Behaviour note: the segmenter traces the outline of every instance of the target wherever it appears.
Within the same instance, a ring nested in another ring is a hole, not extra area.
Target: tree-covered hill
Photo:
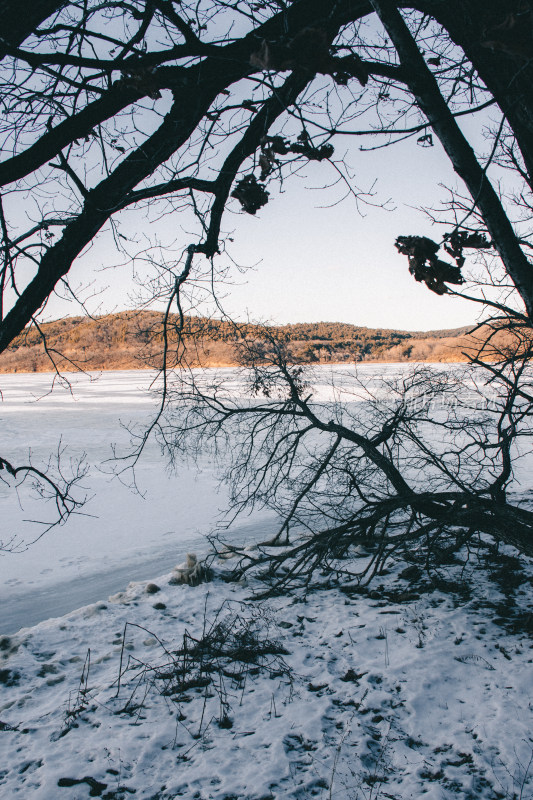
[[[466,360],[462,352],[468,344],[468,328],[422,332],[410,332],[387,329],[374,329],[342,323],[318,322],[263,327],[249,324],[236,328],[234,324],[221,320],[190,317],[186,320],[186,340],[193,363],[197,359],[210,366],[230,366],[236,364],[236,344],[243,335],[257,339],[265,338],[265,330],[286,341],[294,358],[301,363],[431,361],[442,362]],[[156,367],[160,365],[163,351],[163,314],[156,312],[126,312],[97,317],[68,317],[24,331],[0,358],[0,372],[36,372],[52,370],[54,362],[61,370],[84,369],[128,369]],[[175,347],[175,339],[172,335],[175,319],[170,317],[170,348]]]

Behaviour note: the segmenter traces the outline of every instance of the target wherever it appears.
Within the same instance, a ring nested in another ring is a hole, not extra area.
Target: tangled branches
[[[230,716],[232,697],[243,694],[248,684],[260,673],[272,678],[281,679],[290,686],[292,681],[291,673],[282,656],[288,652],[271,634],[273,623],[264,607],[240,603],[236,609],[230,602],[225,602],[210,621],[204,616],[202,633],[196,636],[186,630],[178,648],[170,649],[158,640],[163,655],[157,664],[141,662],[130,654],[126,663],[124,647],[128,636],[138,629],[150,633],[139,626],[127,623],[124,632],[117,691],[117,698],[126,690],[129,694],[120,712],[139,716],[150,690],[166,698],[176,710],[178,720],[194,738],[200,738],[213,720],[222,728],[231,728],[233,724]],[[192,720],[193,713],[184,714],[185,706],[195,695],[202,700],[199,718]]]
[[[215,551],[225,558],[235,556],[235,577],[251,569],[262,576],[273,590],[315,582],[323,571],[345,581],[368,582],[392,555],[417,554],[422,563],[435,566],[442,551],[454,550],[482,535],[511,545],[532,557],[533,512],[514,495],[514,460],[518,451],[528,452],[532,429],[533,375],[528,365],[529,349],[518,331],[513,350],[508,339],[504,348],[494,335],[492,357],[499,348],[500,364],[489,363],[483,382],[478,378],[480,356],[472,357],[472,365],[440,369],[421,366],[399,370],[391,378],[367,378],[346,367],[332,368],[330,387],[321,386],[316,398],[314,385],[319,375],[289,362],[285,345],[266,334],[264,342],[242,342],[247,366],[242,371],[240,397],[233,396],[219,383],[181,377],[174,387],[181,408],[169,419],[166,440],[169,448],[222,451],[230,464],[225,477],[230,482],[233,514],[263,506],[275,512],[280,522],[273,538],[244,548],[214,538]],[[518,338],[522,343],[522,361],[517,358]]]
[[[87,499],[81,489],[81,482],[89,470],[82,457],[75,462],[70,462],[67,472],[62,464],[62,450],[60,445],[55,460],[55,464],[49,463],[41,469],[29,464],[15,466],[5,458],[0,457],[0,482],[6,486],[20,492],[23,487],[29,489],[32,496],[45,501],[45,508],[53,507],[52,519],[39,521],[42,531],[35,541],[55,526],[64,524],[70,516],[79,511]],[[0,552],[12,552],[24,549],[29,545],[14,532],[0,540]]]

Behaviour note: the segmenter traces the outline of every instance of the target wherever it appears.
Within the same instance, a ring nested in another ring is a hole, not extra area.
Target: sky
[[[240,267],[231,270],[229,283],[217,289],[225,310],[232,318],[281,324],[293,322],[339,321],[362,326],[424,331],[474,324],[479,310],[466,300],[433,294],[424,284],[416,283],[408,271],[407,259],[397,253],[394,244],[397,235],[425,235],[439,241],[446,228],[432,224],[423,209],[436,208],[449,197],[445,187],[462,186],[436,137],[432,147],[420,147],[416,135],[397,144],[369,152],[361,152],[360,147],[381,144],[377,138],[336,137],[334,161],[346,163],[359,189],[373,192],[370,205],[345,197],[345,186],[338,183],[338,174],[330,163],[309,162],[305,170],[280,184],[273,180],[268,186],[270,201],[253,216],[243,212],[237,199],[230,199],[223,220],[223,230],[230,235],[229,256],[217,259],[223,268],[233,262]],[[88,297],[87,309],[100,315],[135,307],[137,289],[132,283],[132,271],[143,274],[143,266],[118,253],[112,235],[104,230],[77,261],[70,275],[71,287],[88,286],[79,296]],[[120,224],[121,233],[131,240],[127,246],[132,254],[145,248],[148,238],[170,245],[177,254],[198,237],[192,215],[178,212],[147,224],[141,213],[124,212]],[[84,312],[74,303],[51,298],[44,312],[46,320]],[[479,143],[479,130],[484,121],[478,114],[475,121],[462,118],[461,127],[470,125]]]
[[[230,199],[222,224],[233,240],[228,246],[231,257],[244,272],[232,269],[230,283],[219,288],[224,310],[238,320],[250,319],[277,324],[294,322],[339,321],[361,326],[415,330],[429,330],[460,327],[475,322],[477,310],[467,301],[430,292],[424,284],[416,283],[408,271],[407,258],[398,254],[393,244],[398,235],[427,235],[438,241],[445,229],[432,223],[422,209],[436,207],[448,197],[444,186],[457,187],[458,182],[438,141],[434,147],[420,147],[414,138],[374,152],[360,152],[359,141],[338,140],[335,158],[344,158],[354,174],[354,182],[364,191],[372,190],[371,205],[357,204],[352,196],[342,199],[346,191],[342,185],[329,186],[338,177],[329,163],[310,163],[305,172],[286,181],[280,193],[278,182],[269,186],[271,200],[253,216],[242,212],[237,200]],[[71,276],[72,285],[90,284],[88,305],[95,313],[109,313],[133,307],[135,290],[131,283],[132,266],[123,255],[118,255],[110,234],[103,233],[77,262]],[[122,230],[142,247],[145,234],[173,244],[178,251],[191,241],[191,220],[178,212],[146,226],[141,216],[132,214],[122,225]],[[46,308],[46,319],[80,313],[79,307],[53,299]]]
[[[419,207],[435,207],[447,194],[438,185],[442,180],[453,186],[456,182],[439,144],[432,148],[422,148],[412,139],[394,147],[373,153],[362,153],[353,148],[346,158],[354,168],[356,182],[364,189],[375,184],[373,203],[392,201],[384,208],[361,205],[359,211],[352,197],[328,208],[320,207],[342,196],[343,188],[337,187],[324,193],[309,188],[320,184],[318,174],[310,170],[299,186],[289,185],[283,195],[275,197],[254,218],[247,215],[240,223],[235,242],[242,263],[262,259],[255,272],[247,276],[247,283],[233,289],[228,301],[239,315],[247,307],[252,317],[258,315],[276,322],[337,321],[372,327],[385,327],[415,330],[455,327],[473,323],[476,312],[467,301],[434,294],[423,284],[416,283],[408,271],[407,258],[397,253],[393,243],[398,235],[427,235],[439,241],[445,229],[432,224]],[[323,178],[328,174],[324,164]]]

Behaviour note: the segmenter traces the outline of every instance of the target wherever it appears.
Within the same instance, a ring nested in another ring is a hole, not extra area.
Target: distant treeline
[[[238,342],[244,338],[262,341],[272,335],[286,343],[293,360],[302,363],[314,363],[430,361],[444,362],[466,360],[461,352],[472,344],[467,328],[421,332],[409,332],[387,329],[374,329],[342,323],[302,323],[279,326],[236,325],[223,320],[186,317],[183,341],[189,363],[210,366],[234,366],[237,362]],[[50,371],[55,366],[64,371],[82,368],[87,370],[153,368],[161,366],[163,349],[163,314],[158,312],[127,312],[95,317],[69,317],[27,329],[0,358],[0,372],[31,372]],[[168,322],[170,357],[177,347],[176,327],[178,315],[171,315]]]

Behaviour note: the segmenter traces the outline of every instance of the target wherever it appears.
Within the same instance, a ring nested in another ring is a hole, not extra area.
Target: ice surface
[[[91,471],[83,483],[89,498],[80,515],[72,516],[64,526],[57,527],[21,552],[0,555],[0,633],[11,632],[23,625],[34,624],[48,616],[61,614],[123,588],[132,579],[148,578],[175,565],[189,548],[206,549],[205,536],[214,530],[226,503],[226,491],[219,487],[213,464],[205,460],[196,468],[186,464],[169,474],[166,460],[155,443],[150,442],[136,469],[137,493],[112,475],[106,461],[112,457],[112,444],[125,453],[131,437],[123,426],[142,425],[154,417],[158,401],[149,393],[152,373],[131,371],[72,377],[72,390],[57,383],[50,394],[51,375],[2,375],[1,382],[3,401],[0,405],[0,423],[2,431],[2,455],[15,464],[27,462],[29,448],[35,465],[44,464],[60,443],[65,450],[63,461],[85,452]],[[31,504],[22,492],[22,509],[14,492],[0,487],[2,539],[14,533],[28,544],[42,529],[23,522],[32,513],[43,514],[42,503]],[[273,524],[264,513],[253,520],[244,520],[235,536],[253,535],[253,526],[266,527]]]
[[[127,449],[130,439],[127,427],[142,426],[152,419],[157,409],[157,397],[149,391],[155,375],[147,370],[72,375],[69,386],[53,380],[50,374],[1,375],[0,423],[2,434],[2,455],[15,463],[26,463],[30,448],[34,465],[45,462],[61,441],[64,461],[85,452],[92,470],[83,483],[90,498],[80,515],[72,517],[64,526],[54,529],[22,552],[0,556],[0,634],[70,610],[121,589],[132,579],[142,579],[174,567],[189,549],[205,549],[205,536],[213,531],[227,503],[227,491],[219,486],[214,464],[205,458],[195,467],[182,463],[175,473],[168,473],[166,460],[155,443],[150,442],[135,471],[139,494],[110,475],[108,460],[114,444],[120,453]],[[313,400],[323,404],[340,397],[345,402],[358,403],[374,392],[388,401],[380,380],[404,376],[413,365],[320,366],[313,369]],[[21,492],[22,508],[15,494],[0,485],[2,539],[13,533],[28,543],[42,530],[23,521],[43,512],[40,502],[33,506]],[[237,524],[234,536],[252,539],[272,530],[275,520],[263,511]],[[228,393],[242,396],[247,393],[241,372],[232,368],[206,371],[221,378]],[[524,493],[533,487],[533,459],[529,453],[515,466],[515,490]],[[457,369],[457,365],[439,365],[438,369]],[[360,383],[354,391],[354,377],[358,376]]]

